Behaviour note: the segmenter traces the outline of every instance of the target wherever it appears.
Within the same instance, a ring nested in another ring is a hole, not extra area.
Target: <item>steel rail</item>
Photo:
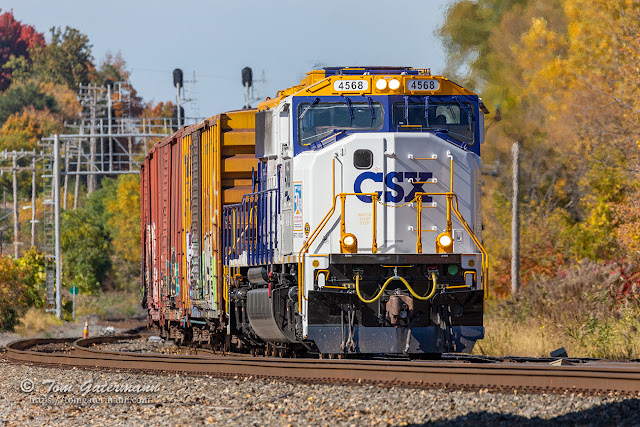
[[[476,365],[455,361],[425,361],[290,359],[230,355],[224,356],[210,355],[173,355],[95,350],[88,347],[94,344],[135,338],[135,336],[118,336],[75,340],[73,353],[47,353],[28,350],[35,346],[56,343],[71,343],[73,339],[31,339],[14,342],[6,346],[6,356],[12,360],[58,366],[88,367],[208,374],[216,376],[245,376],[279,378],[286,380],[381,383],[399,385],[429,387],[433,386],[478,388],[589,392],[615,392],[640,393],[640,363],[615,363],[585,364],[570,366],[553,366],[538,364],[508,362]]]

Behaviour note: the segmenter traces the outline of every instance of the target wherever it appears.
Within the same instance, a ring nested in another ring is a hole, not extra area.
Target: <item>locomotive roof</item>
[[[291,95],[302,96],[324,96],[348,94],[353,95],[383,95],[416,94],[416,91],[406,90],[406,82],[413,79],[418,80],[430,79],[439,81],[438,89],[433,91],[420,91],[420,94],[435,95],[476,95],[476,94],[445,77],[431,75],[430,69],[426,69],[396,66],[366,66],[362,67],[328,67],[308,72],[300,84],[278,91],[275,99],[268,98],[257,106],[258,111],[270,109],[277,105],[285,98]],[[332,83],[338,80],[367,80],[366,88],[360,91],[337,91]],[[379,79],[390,80],[394,78],[402,82],[398,90],[378,90],[373,83]]]

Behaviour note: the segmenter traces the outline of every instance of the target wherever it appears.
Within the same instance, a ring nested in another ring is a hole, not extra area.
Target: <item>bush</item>
[[[16,326],[19,318],[28,307],[43,307],[45,294],[44,285],[44,257],[32,248],[22,258],[15,260],[6,256],[0,256],[0,329],[11,330]]]
[[[53,327],[61,325],[63,321],[59,319],[52,314],[46,313],[42,309],[38,309],[31,307],[20,320],[20,322],[15,328],[17,333],[24,336],[34,336],[48,331]]]
[[[640,289],[638,285],[640,274],[640,265],[632,261],[614,261],[603,263],[584,261],[561,270],[554,278],[542,277],[523,287],[517,297],[509,300],[494,299],[486,305],[486,335],[478,350],[494,355],[548,356],[550,351],[562,346],[568,350],[570,356],[614,358],[640,358]]]
[[[76,300],[76,310],[78,318],[97,315],[104,319],[113,320],[119,320],[128,319],[133,317],[140,318],[146,318],[146,312],[140,307],[140,295],[136,292],[111,291],[102,293],[99,295],[79,295]]]

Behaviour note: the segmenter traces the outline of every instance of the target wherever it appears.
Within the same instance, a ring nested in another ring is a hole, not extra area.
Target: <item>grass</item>
[[[104,292],[98,295],[78,295],[76,302],[76,316],[79,318],[93,315],[97,315],[106,320],[123,320],[133,318],[145,318],[146,312],[141,308],[139,292],[122,290]]]
[[[42,309],[34,308],[32,307],[23,315],[15,329],[15,332],[23,336],[33,336],[45,333],[55,327],[63,324],[63,321],[54,316],[53,314],[44,312]]]
[[[637,284],[629,283],[621,272],[621,267],[615,263],[603,264],[584,262],[560,272],[556,277],[539,279],[523,288],[517,297],[505,300],[493,299],[485,303],[485,338],[474,348],[474,353],[501,356],[549,356],[551,351],[564,346],[570,357],[593,357],[613,359],[640,359],[640,317],[639,290]]]
[[[89,316],[96,315],[105,320],[114,321],[132,319],[142,319],[146,317],[146,312],[141,308],[139,300],[139,293],[131,291],[112,291],[93,296],[89,295],[78,295],[76,301],[76,319],[82,319]],[[49,336],[52,330],[65,323],[52,314],[44,312],[41,308],[32,307],[25,312],[14,329],[17,334],[24,336],[34,336],[38,335]],[[71,301],[65,301],[63,312],[66,321],[71,321]]]

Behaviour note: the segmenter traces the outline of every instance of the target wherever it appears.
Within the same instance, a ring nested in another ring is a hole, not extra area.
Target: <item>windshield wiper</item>
[[[368,106],[370,111],[371,117],[370,127],[372,127],[375,119],[375,116],[371,98],[365,95],[363,95],[366,99],[368,103]]]
[[[472,131],[471,116],[471,112],[468,108],[468,107],[463,104],[457,96],[452,97],[454,98],[459,105],[461,109],[467,113],[468,120],[469,130]]]
[[[405,123],[408,124],[409,124],[409,98],[410,97],[406,96],[404,98],[404,113]]]
[[[354,116],[353,111],[350,99],[347,97],[343,95],[342,96],[345,100],[345,102],[349,110],[350,118],[352,122],[354,118]]]
[[[429,120],[428,116],[429,112],[429,97],[427,96],[425,96],[425,116],[424,114],[426,124],[425,127],[428,128],[429,128]]]
[[[304,117],[310,109],[320,101],[320,97],[316,97],[308,107],[306,107],[300,115],[299,119],[305,118]]]

